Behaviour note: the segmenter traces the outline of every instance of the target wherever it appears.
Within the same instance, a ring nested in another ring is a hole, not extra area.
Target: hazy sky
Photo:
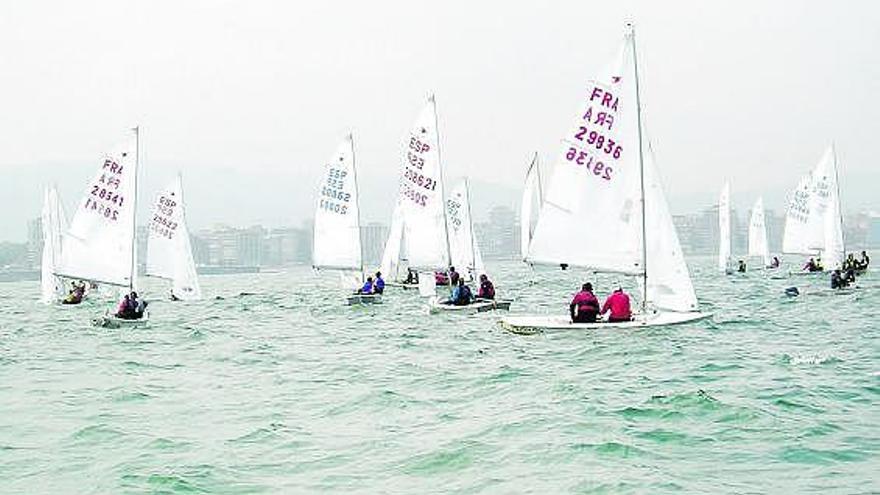
[[[844,209],[877,208],[876,123],[880,107],[880,3],[868,2],[729,1],[660,2],[365,1],[37,1],[3,1],[0,8],[0,195],[6,206],[0,214],[0,240],[24,239],[26,220],[39,215],[44,182],[56,180],[70,215],[106,150],[134,123],[143,126],[144,179],[142,216],[157,189],[180,169],[184,175],[191,228],[226,223],[298,224],[310,217],[320,168],[345,133],[354,131],[365,219],[387,221],[395,194],[402,140],[430,92],[437,94],[446,182],[467,174],[476,182],[475,202],[515,202],[530,155],[537,150],[549,165],[572,118],[585,83],[618,49],[627,19],[636,22],[646,119],[674,213],[713,205],[724,178],[731,181],[734,204],[745,209],[761,193],[770,208],[781,209],[790,188],[818,161],[827,142],[836,141],[841,166]]]

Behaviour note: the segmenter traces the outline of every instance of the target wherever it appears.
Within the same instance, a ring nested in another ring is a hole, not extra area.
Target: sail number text
[[[119,216],[119,210],[125,203],[125,197],[117,192],[121,183],[120,177],[123,173],[123,166],[110,159],[106,159],[102,167],[102,173],[97,179],[97,183],[93,183],[84,205],[87,210],[96,212],[100,216],[113,221],[117,220]]]
[[[319,203],[319,208],[331,212],[343,215],[347,214],[348,210],[348,205],[342,203],[349,203],[351,199],[351,193],[343,191],[348,173],[346,170],[331,167],[328,171],[326,185],[321,188],[321,197]]]

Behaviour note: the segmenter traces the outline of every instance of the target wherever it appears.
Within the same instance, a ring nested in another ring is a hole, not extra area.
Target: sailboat
[[[44,202],[41,217],[41,222],[43,237],[43,245],[41,259],[41,302],[48,304],[56,301],[64,295],[63,279],[55,274],[56,268],[61,263],[62,234],[66,228],[66,217],[55,185],[46,186],[44,194]]]
[[[820,258],[824,267],[832,269],[841,267],[845,254],[836,151],[832,143],[826,150],[816,167],[799,181],[798,185],[790,199],[786,217],[783,241],[783,253],[794,254]]]
[[[411,279],[408,259],[406,253],[406,241],[404,237],[403,216],[401,201],[399,198],[392,213],[391,224],[380,264],[380,271],[386,279],[386,286],[406,288],[418,288],[418,282]]]
[[[470,192],[468,180],[464,179],[457,187],[453,189],[446,201],[446,217],[448,221],[449,243],[453,265],[463,270],[460,276],[466,279],[478,282],[480,275],[487,274],[478,245],[476,235],[474,231],[470,203]],[[471,313],[487,311],[497,309],[509,309],[511,301],[507,300],[478,300],[468,305],[462,306],[446,304],[435,297],[430,300],[430,310],[434,312],[449,311]]]
[[[730,187],[729,182],[725,182],[720,194],[718,207],[719,229],[719,245],[718,270],[724,273],[730,274],[732,272],[731,267],[731,235],[730,212]]]
[[[61,263],[56,267],[55,276],[89,281],[132,291],[136,288],[136,270],[137,266],[135,220],[137,206],[139,155],[139,129],[134,127],[122,143],[107,154],[94,178],[89,182],[83,198],[62,241]],[[146,313],[141,320],[124,320],[108,315],[93,321],[97,325],[114,327],[124,324],[143,324],[147,319]]]
[[[381,266],[383,273],[397,273],[396,281],[400,280],[401,267],[405,264],[408,271],[418,272],[418,289],[423,296],[434,296],[436,271],[447,271],[451,261],[444,195],[435,99],[431,96],[417,118],[405,141],[397,201],[392,223]]]
[[[757,257],[761,258],[764,268],[769,268],[771,264],[765,220],[765,215],[763,203],[763,197],[758,197],[752,208],[749,222],[748,243],[748,255],[751,257]]]
[[[543,195],[539,162],[537,153],[535,153],[526,174],[521,202],[520,215],[520,247],[522,259],[525,260],[527,256],[529,243],[530,243],[534,232],[532,222],[533,200],[537,195],[537,207],[540,208],[543,202]]]
[[[170,299],[188,301],[201,299],[202,295],[192,251],[185,213],[182,179],[180,175],[156,196],[148,231],[146,275],[169,280],[171,284]]]
[[[365,276],[364,269],[358,191],[353,137],[350,133],[340,144],[330,160],[325,163],[315,211],[313,239],[313,268],[317,270],[327,270],[339,272],[341,280],[345,283],[356,280],[363,282]],[[381,302],[381,294],[353,294],[346,297],[349,305]]]
[[[634,30],[629,25],[622,48],[609,70],[589,85],[580,110],[570,132],[563,140],[560,152],[528,251],[527,262],[556,265],[562,263],[597,272],[614,273],[638,277],[643,291],[633,321],[609,323],[574,323],[566,316],[513,316],[502,319],[500,324],[507,330],[526,333],[545,330],[583,329],[606,327],[641,327],[678,324],[700,320],[711,315],[698,311],[698,304],[648,141],[644,139],[639,92]]]

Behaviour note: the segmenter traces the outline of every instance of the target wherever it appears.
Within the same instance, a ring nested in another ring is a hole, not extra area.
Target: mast
[[[435,131],[437,135],[437,148],[439,175],[440,191],[440,201],[443,206],[442,210],[444,219],[444,229],[446,248],[447,259],[446,260],[446,270],[448,274],[448,269],[452,262],[451,257],[451,251],[448,228],[448,219],[447,210],[445,202],[445,198],[442,161],[441,154],[439,127],[436,105],[435,95],[432,94],[429,99],[433,106],[435,121]]]
[[[139,126],[134,127],[136,146],[135,161],[136,159],[134,179],[134,196],[132,212],[132,241],[131,268],[129,284],[129,292],[134,291],[134,282],[136,271],[136,258],[137,240],[136,236],[137,230],[136,220],[138,199],[138,176],[140,172],[140,155],[139,132]]]
[[[647,276],[646,216],[645,193],[644,162],[644,158],[641,115],[641,110],[638,75],[638,68],[635,39],[635,32],[633,24],[629,23],[628,25],[630,29],[629,35],[632,46],[633,55],[634,77],[637,116],[639,163],[640,193],[641,216],[642,264],[642,271],[643,291],[641,305],[642,312],[646,312],[647,300]]]
[[[837,204],[841,233],[841,237],[843,253],[843,261],[846,261],[846,251],[845,236],[843,232],[844,222],[843,212],[841,203],[840,186],[836,150],[834,142],[832,140],[831,147],[835,176],[835,180],[837,192]]]
[[[350,142],[352,157],[352,166],[353,182],[355,193],[357,213],[357,223],[359,246],[360,251],[359,255],[360,259],[361,281],[363,283],[366,277],[364,266],[364,258],[363,235],[361,221],[361,213],[359,197],[359,189],[357,179],[355,152],[353,137],[353,133],[349,133],[348,138]]]
[[[471,244],[471,252],[472,250],[471,258],[473,265],[474,277],[474,281],[478,280],[479,274],[477,273],[476,258],[476,246],[475,233],[473,228],[473,224],[471,210],[469,190],[469,183],[467,178],[464,179],[465,187],[465,198],[467,202],[467,211],[469,222],[469,228]]]

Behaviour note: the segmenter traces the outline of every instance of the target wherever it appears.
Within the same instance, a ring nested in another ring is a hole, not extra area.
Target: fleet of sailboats
[[[643,119],[635,31],[628,25],[621,48],[611,63],[588,85],[573,123],[563,138],[546,189],[536,152],[526,172],[520,206],[520,250],[523,261],[531,265],[560,266],[632,277],[640,292],[633,320],[610,323],[573,323],[566,317],[551,315],[512,316],[501,319],[502,326],[514,332],[594,328],[599,326],[636,327],[682,324],[711,316],[701,311],[664,193],[659,171]],[[421,294],[428,297],[431,311],[472,312],[509,307],[510,300],[478,301],[466,307],[453,306],[437,296],[434,277],[455,265],[464,280],[474,282],[487,273],[474,227],[469,182],[465,178],[446,195],[436,102],[432,95],[419,113],[404,142],[396,202],[379,269],[393,287],[418,287]],[[50,185],[44,192],[42,215],[43,241],[40,300],[48,304],[64,295],[64,280],[77,280],[133,291],[137,288],[136,216],[139,191],[140,129],[134,128],[107,154],[87,188],[69,225],[56,188]],[[338,272],[348,290],[368,277],[365,265],[354,142],[349,133],[324,165],[315,205],[312,264],[316,270]],[[783,253],[818,257],[831,269],[842,265],[845,255],[837,157],[832,144],[809,174],[801,178],[788,203],[783,242]],[[146,275],[170,281],[171,300],[200,300],[202,295],[186,220],[182,179],[180,175],[157,194],[148,226]],[[732,252],[730,183],[725,181],[718,200],[718,270],[730,273]],[[765,268],[771,264],[763,198],[759,197],[752,206],[748,229],[748,256],[759,258]],[[346,295],[349,304],[381,301],[381,295],[351,292]]]

